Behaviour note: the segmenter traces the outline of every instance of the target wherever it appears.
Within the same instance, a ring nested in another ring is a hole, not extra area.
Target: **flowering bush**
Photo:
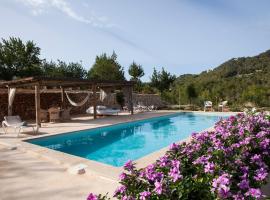
[[[268,175],[270,163],[270,117],[262,113],[256,114],[239,114],[220,121],[216,124],[214,130],[205,132],[192,134],[192,140],[188,143],[176,144],[172,144],[169,151],[162,157],[154,163],[142,169],[136,169],[132,161],[128,161],[124,166],[125,172],[119,175],[121,185],[115,192],[114,196],[119,199],[126,200],[141,199],[139,200],[154,199],[233,199],[237,200],[248,199],[258,199],[262,197],[261,186],[265,184]],[[97,196],[90,194],[94,196],[88,200],[103,199],[108,197]]]

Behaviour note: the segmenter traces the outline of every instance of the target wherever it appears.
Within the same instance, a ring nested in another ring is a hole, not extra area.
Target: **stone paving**
[[[39,137],[86,129],[126,122],[175,113],[174,111],[157,111],[153,112],[138,113],[132,116],[124,114],[116,116],[101,118],[94,120],[88,116],[81,116],[73,118],[70,122],[52,124],[48,123],[43,123],[38,136],[31,133],[22,134],[18,138],[10,129],[8,134],[3,134],[3,130],[0,129],[0,200],[11,200],[15,199],[26,200],[46,200],[57,200],[61,199],[70,200],[86,199],[88,192],[100,193],[105,194],[107,191],[111,197],[118,184],[117,179],[118,175],[121,171],[121,168],[117,168],[81,158],[33,145],[23,142],[24,139]],[[163,148],[136,161],[139,167],[143,167],[153,162],[163,154],[168,148]],[[68,172],[68,168],[78,163],[82,163],[87,165],[86,173],[82,175],[73,175]],[[11,147],[16,147],[14,151]]]
[[[121,169],[115,169],[109,166],[103,166],[99,163],[95,170],[96,163],[91,161],[54,151],[45,148],[28,146],[23,140],[29,138],[38,137],[46,135],[52,135],[67,132],[92,128],[119,123],[169,114],[173,112],[149,112],[147,113],[141,113],[130,116],[123,115],[101,118],[94,120],[87,116],[82,116],[74,118],[70,121],[65,123],[58,123],[52,124],[48,123],[44,123],[40,129],[40,134],[37,136],[29,132],[22,134],[18,137],[13,133],[11,128],[8,134],[3,134],[3,130],[0,130],[0,200],[14,200],[18,199],[23,200],[46,200],[58,200],[60,199],[71,200],[86,199],[88,192],[100,193],[104,194],[108,192],[111,197],[118,184],[117,177]],[[68,166],[66,162],[73,164],[86,162],[89,167],[86,174],[80,175],[73,175],[67,172]],[[50,156],[65,160],[62,162],[55,162]],[[105,173],[105,176],[96,173],[96,171]],[[18,147],[14,150],[10,147]],[[148,164],[146,159],[143,163]],[[45,156],[40,154],[45,152]],[[34,150],[29,152],[29,149]]]
[[[116,182],[95,177],[87,177],[83,175],[74,175],[67,173],[66,168],[60,165],[54,164],[45,160],[39,159],[32,156],[19,150],[10,150],[6,147],[0,145],[0,200],[19,200],[58,200],[62,199],[69,200],[74,200],[85,199],[90,191],[94,191],[96,193],[104,193],[104,191],[113,192],[117,184]]]

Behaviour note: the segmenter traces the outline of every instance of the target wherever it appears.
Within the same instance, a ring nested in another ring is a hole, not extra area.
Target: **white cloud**
[[[114,25],[109,23],[108,24],[108,19],[104,16],[96,16],[96,15],[92,13],[90,17],[91,18],[86,18],[83,16],[74,11],[69,3],[65,0],[16,0],[21,3],[22,3],[31,9],[31,13],[36,16],[36,15],[40,15],[47,11],[50,7],[51,8],[55,9],[63,13],[69,17],[75,20],[83,23],[93,25],[91,26],[102,28],[107,27],[111,27]]]

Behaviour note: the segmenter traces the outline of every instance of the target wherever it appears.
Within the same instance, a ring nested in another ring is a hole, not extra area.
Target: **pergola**
[[[35,102],[36,120],[36,124],[39,128],[41,124],[40,115],[41,110],[40,105],[40,88],[46,87],[61,88],[61,101],[64,106],[64,93],[67,88],[76,88],[80,87],[83,91],[91,91],[93,94],[93,100],[94,98],[93,105],[94,111],[93,115],[95,120],[97,117],[97,108],[96,110],[97,102],[97,98],[96,94],[98,89],[119,88],[124,89],[124,94],[127,98],[128,108],[132,115],[133,113],[132,93],[134,82],[132,81],[100,81],[83,79],[65,78],[59,78],[37,77],[27,77],[29,78],[24,78],[10,81],[6,81],[0,82],[0,87],[7,87],[9,92],[11,88],[30,88],[35,90]],[[9,101],[8,111],[8,115],[12,115],[12,106]]]

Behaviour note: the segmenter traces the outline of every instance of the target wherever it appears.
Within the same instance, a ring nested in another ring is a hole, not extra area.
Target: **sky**
[[[88,69],[93,65],[96,56],[104,53],[111,54],[114,50],[118,56],[118,61],[125,69],[128,78],[127,69],[133,61],[142,65],[145,71],[144,81],[148,81],[154,67],[159,70],[163,67],[172,74],[179,75],[189,73],[199,73],[204,70],[211,69],[231,58],[245,56],[253,56],[270,49],[270,0],[264,0],[131,0],[10,0],[0,0],[0,38],[19,37],[24,41],[33,40],[41,49],[41,57],[51,61],[59,59],[68,62],[82,62],[84,67]]]

